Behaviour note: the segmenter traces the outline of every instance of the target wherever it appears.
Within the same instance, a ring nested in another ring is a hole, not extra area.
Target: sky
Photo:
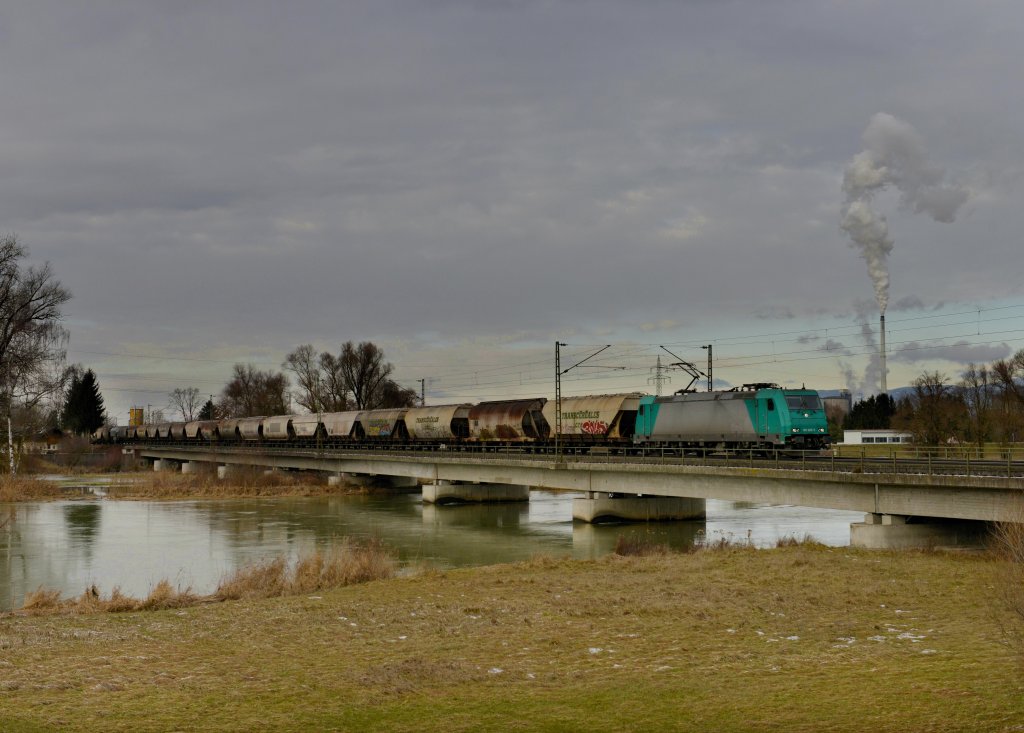
[[[399,382],[415,388],[425,379],[428,403],[554,395],[555,341],[562,342],[563,369],[607,345],[602,353],[563,375],[564,394],[655,390],[656,365],[690,360],[704,371],[710,344],[716,386],[769,382],[870,395],[879,389],[877,290],[846,217],[856,199],[886,224],[888,385],[904,386],[926,370],[957,379],[968,362],[987,363],[1024,348],[1024,282],[1020,244],[1024,113],[1020,68],[1024,5],[1008,1],[873,0],[522,0],[384,0],[337,2],[34,2],[0,4],[0,167],[0,232],[14,234],[74,295],[65,310],[69,360],[95,370],[110,415],[125,424],[130,405],[164,409],[173,388],[192,387],[216,397],[237,362],[274,370],[301,343],[337,353],[345,341],[371,340],[383,347]],[[936,217],[907,191],[909,158],[886,158],[885,130],[903,133],[925,178],[955,201],[953,216]],[[882,175],[852,193],[847,170],[865,159]],[[674,369],[662,392],[686,387],[690,377]]]

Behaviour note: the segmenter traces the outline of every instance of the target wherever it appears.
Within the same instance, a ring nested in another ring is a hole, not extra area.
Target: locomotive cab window
[[[819,397],[815,394],[801,394],[799,395],[786,395],[785,399],[789,408],[793,410],[818,410],[822,409]]]

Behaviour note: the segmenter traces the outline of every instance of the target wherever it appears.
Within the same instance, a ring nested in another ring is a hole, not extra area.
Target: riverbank
[[[213,473],[186,474],[165,472],[138,472],[90,473],[46,476],[29,474],[16,476],[0,475],[0,502],[36,501],[69,498],[82,494],[99,495],[112,499],[135,500],[170,500],[187,499],[318,496],[370,493],[374,489],[343,484],[329,485],[327,477],[307,472],[291,472],[277,471],[266,473],[260,470],[234,472],[230,478],[220,479]]]
[[[993,599],[1002,564],[990,557],[939,553],[879,553],[806,545],[766,551],[734,548],[590,561],[539,559],[524,563],[414,575],[295,597],[222,603],[162,611],[74,616],[8,617],[0,621],[0,728],[7,730],[325,730],[744,730],[1017,730],[1024,721],[1024,688],[1018,651],[1006,641],[1004,617]]]

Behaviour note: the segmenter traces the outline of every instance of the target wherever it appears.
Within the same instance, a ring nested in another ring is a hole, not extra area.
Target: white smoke
[[[928,161],[922,137],[910,124],[886,113],[877,113],[871,119],[863,135],[865,149],[852,159],[845,172],[842,186],[845,197],[840,224],[867,263],[880,313],[885,314],[889,297],[889,280],[887,258],[893,247],[885,216],[874,211],[871,204],[875,194],[891,186],[900,192],[900,207],[919,213],[925,213],[938,222],[948,223],[954,221],[957,210],[968,200],[968,191],[957,184],[946,182],[944,169],[931,165]]]
[[[879,342],[873,327],[874,314],[870,301],[859,301],[854,304],[855,318],[860,330],[860,341],[868,358],[862,376],[858,376],[852,365],[844,358],[838,359],[838,366],[846,387],[852,394],[877,394],[882,372]],[[845,357],[854,355],[851,349],[836,349]]]

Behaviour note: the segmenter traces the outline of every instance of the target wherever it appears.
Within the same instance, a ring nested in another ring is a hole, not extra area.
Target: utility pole
[[[708,354],[707,380],[708,392],[711,392],[713,388],[712,375],[713,361],[712,357],[713,351],[713,344],[709,344],[700,348],[707,350]]]
[[[556,407],[555,414],[555,447],[556,463],[560,460],[561,454],[561,448],[560,439],[562,422],[561,413],[561,376],[560,347],[567,344],[556,341],[555,347],[555,403]]]
[[[568,344],[556,341],[555,346],[555,444],[556,466],[561,462],[561,442],[562,424],[561,401],[561,376],[575,368],[579,367],[611,346],[606,345],[573,365],[565,369],[561,369],[560,348]],[[625,367],[602,367],[610,369],[625,369]]]
[[[426,406],[425,399],[425,385],[426,379],[422,378],[418,380],[421,386],[421,406]]]
[[[648,378],[647,382],[655,384],[655,392],[656,396],[661,396],[663,383],[671,382],[671,377],[663,374],[666,369],[662,364],[660,355],[658,354],[656,366],[652,370],[656,375]]]

